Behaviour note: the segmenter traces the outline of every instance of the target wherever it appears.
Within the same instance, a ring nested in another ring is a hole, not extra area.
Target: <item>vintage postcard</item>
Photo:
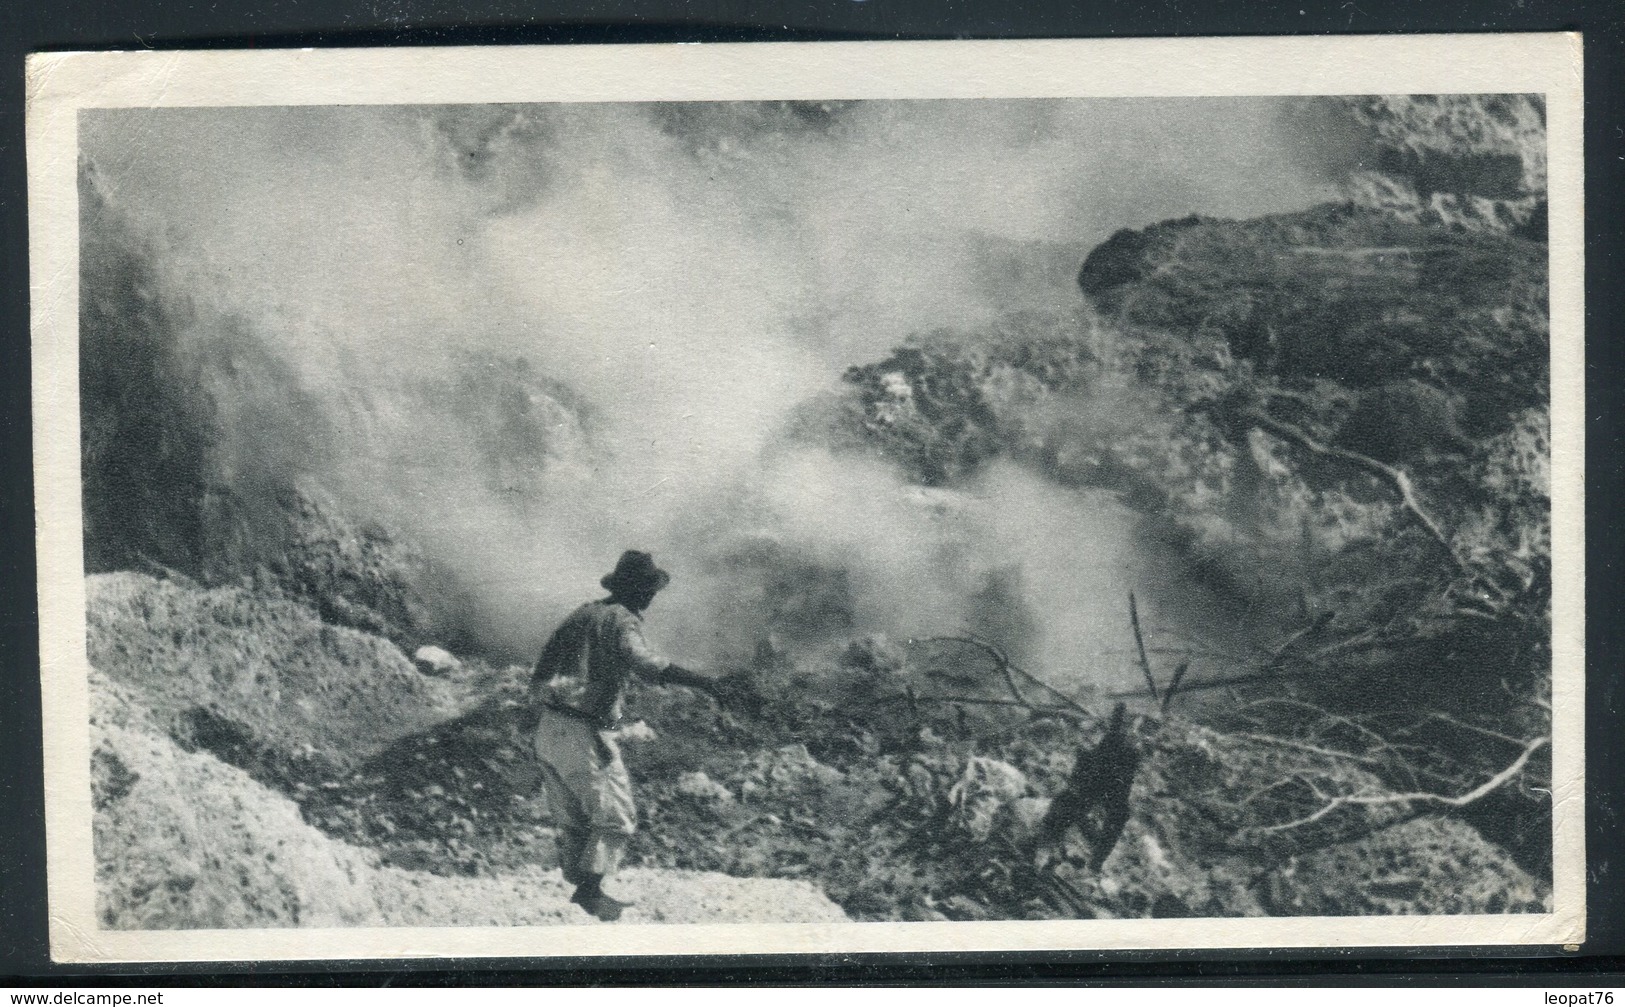
[[[1563,944],[1584,939],[1581,97],[1574,35],[54,53],[28,63],[35,434],[52,952],[61,961]]]

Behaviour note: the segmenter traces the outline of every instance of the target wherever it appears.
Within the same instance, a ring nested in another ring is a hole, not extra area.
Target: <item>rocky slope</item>
[[[93,790],[99,914],[104,927],[149,929],[311,926],[420,926],[598,924],[568,902],[570,890],[550,866],[551,844],[545,828],[528,835],[535,842],[497,869],[463,870],[447,841],[462,835],[450,818],[425,813],[402,822],[445,856],[419,856],[414,870],[401,866],[364,839],[356,843],[321,812],[336,803],[332,795],[392,742],[425,735],[470,698],[450,684],[422,678],[388,641],[320,623],[307,608],[233,589],[205,590],[128,573],[91,578]],[[832,922],[847,917],[807,882],[634,868],[621,878],[621,891],[636,902],[624,922]],[[472,780],[459,795],[469,804],[484,798]],[[399,773],[417,766],[385,759],[374,763]],[[404,793],[386,791],[380,796],[411,804]]]
[[[858,919],[997,919],[1539,911],[1548,890],[1466,824],[1419,817],[1404,804],[1343,809],[1305,828],[1290,825],[1322,803],[1304,781],[1325,793],[1380,792],[1381,780],[1367,768],[1284,739],[1207,729],[1178,716],[1148,715],[1133,722],[1133,744],[1143,759],[1129,795],[1127,825],[1101,864],[1084,831],[1069,831],[1055,844],[1040,840],[1038,824],[1065,790],[1079,752],[1100,740],[1105,720],[1054,705],[1030,712],[997,704],[1009,695],[995,667],[955,687],[956,703],[941,702],[942,681],[930,673],[944,655],[920,651],[892,666],[870,664],[868,646],[765,682],[769,700],[758,718],[715,713],[666,692],[641,696],[641,707],[664,732],[662,740],[627,755],[648,796],[650,829],[639,841],[647,863],[813,879]]]
[[[1029,713],[995,705],[1004,689],[993,669],[958,685],[958,703],[938,703],[940,654],[901,652],[879,640],[762,673],[759,709],[732,713],[682,689],[638,689],[632,707],[656,726],[658,741],[626,748],[646,822],[622,888],[641,903],[633,921],[797,921],[1226,915],[1538,911],[1547,890],[1465,824],[1416,816],[1409,806],[1348,808],[1311,827],[1270,830],[1315,810],[1317,800],[1297,780],[1329,792],[1371,792],[1381,780],[1351,761],[1284,740],[1218,732],[1172,716],[1138,719],[1133,735],[1146,760],[1134,781],[1128,826],[1097,871],[1089,843],[1073,835],[1035,858],[1034,826],[1066,784],[1076,749],[1097,739],[1103,725],[1077,708]],[[91,579],[97,873],[106,925],[120,927],[576,923],[552,862],[551,826],[525,740],[522,668],[490,669],[473,660],[453,679],[424,679],[387,641],[317,623],[309,609],[231,589],[209,590],[125,573]]]
[[[115,725],[103,714],[93,726],[97,775],[95,844],[98,852],[98,894],[102,926],[117,929],[231,928],[256,927],[601,925],[569,902],[570,889],[554,871],[535,865],[472,877],[427,873],[382,864],[373,852],[332,839],[303,821],[294,802],[204,753],[187,752],[157,733]],[[622,917],[625,923],[839,922],[847,917],[807,882],[735,878],[709,873],[632,868],[618,877],[618,893],[637,904]]]
[[[1407,220],[1466,230],[1514,232],[1543,241],[1546,221],[1546,162],[1545,111],[1540,95],[1400,95],[1303,100],[1294,111],[1295,125],[1322,140],[1338,159],[1335,169],[1353,201]]]
[[[1534,741],[1548,732],[1550,555],[1547,276],[1543,225],[1544,139],[1539,102],[1520,98],[1321,100],[1301,111],[1309,122],[1348,133],[1365,153],[1346,202],[1246,221],[1193,217],[1117,233],[1086,256],[1077,279],[1087,307],[1075,316],[1017,316],[995,329],[922,339],[848,373],[850,396],[820,417],[846,444],[896,460],[923,482],[952,485],[997,458],[1013,458],[1064,485],[1113,491],[1142,515],[1146,532],[1176,549],[1194,576],[1240,602],[1279,644],[1236,665],[1238,703],[1283,693],[1321,714],[1353,717],[1386,738],[1395,731],[1427,767],[1458,783],[1485,778],[1513,755],[1495,737]],[[1550,869],[1546,756],[1535,755],[1523,784],[1495,795],[1467,813],[1539,874]],[[1376,171],[1436,209],[1479,206],[1470,219],[1372,202],[1354,184]]]

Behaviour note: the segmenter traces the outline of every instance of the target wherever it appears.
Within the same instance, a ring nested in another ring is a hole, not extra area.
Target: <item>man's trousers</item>
[[[547,797],[557,832],[560,865],[566,882],[579,885],[592,875],[607,876],[614,874],[629,839],[636,829],[636,813],[629,776],[614,739],[581,716],[544,708],[537,728],[535,748],[543,773]]]

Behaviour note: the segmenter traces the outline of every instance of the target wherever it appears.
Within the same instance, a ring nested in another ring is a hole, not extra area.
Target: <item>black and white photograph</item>
[[[54,752],[52,895],[75,903],[71,955],[120,957],[119,935],[213,936],[311,930],[344,951],[343,933],[510,933],[505,953],[603,952],[696,934],[694,949],[841,948],[987,945],[1064,947],[1452,943],[1449,919],[1479,942],[1578,938],[1576,789],[1578,688],[1575,533],[1554,525],[1554,497],[1579,485],[1553,419],[1580,345],[1576,310],[1558,330],[1556,267],[1553,122],[1578,100],[1525,87],[1280,93],[1052,93],[865,96],[859,86],[758,97],[525,98],[300,98],[297,65],[256,101],[167,101],[154,74],[126,74],[155,98],[80,103],[53,127],[71,144],[54,159],[62,321],[36,325],[37,417],[72,496],[42,486],[41,540],[80,550],[51,570],[70,617]]]

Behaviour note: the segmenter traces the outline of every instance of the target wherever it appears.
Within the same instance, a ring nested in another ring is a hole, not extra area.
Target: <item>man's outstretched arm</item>
[[[697,689],[710,695],[725,708],[752,716],[758,716],[763,712],[765,700],[752,673],[744,670],[722,673],[707,673],[672,665],[667,672],[667,681]]]
[[[738,696],[744,692],[754,692],[754,688],[740,689],[745,677],[735,673],[704,672],[682,666],[656,654],[644,639],[641,629],[635,622],[628,621],[623,628],[622,645],[638,677],[655,684],[673,684],[704,691],[723,703],[733,705]]]
[[[657,681],[666,684],[680,685],[708,692],[714,692],[717,685],[724,677],[720,674],[703,672],[683,667],[674,663],[669,663],[664,671],[659,674]]]

